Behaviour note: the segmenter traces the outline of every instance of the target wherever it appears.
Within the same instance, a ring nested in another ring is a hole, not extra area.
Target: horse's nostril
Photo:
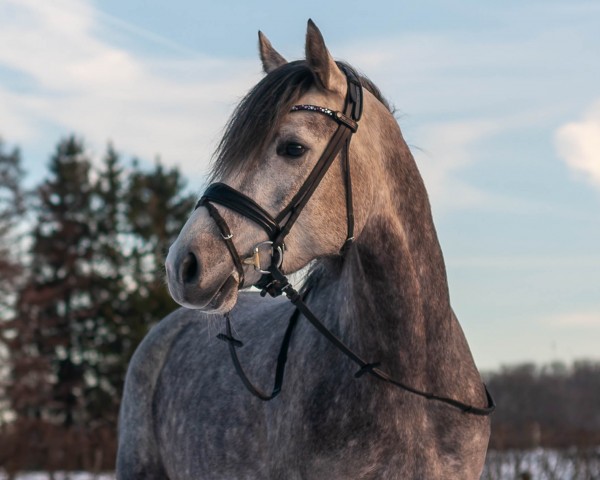
[[[181,279],[184,284],[195,282],[198,279],[199,269],[198,263],[195,255],[190,252],[184,259],[181,266]]]

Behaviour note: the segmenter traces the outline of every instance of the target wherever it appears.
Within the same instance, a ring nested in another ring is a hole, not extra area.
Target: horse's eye
[[[294,142],[289,142],[284,145],[281,153],[286,156],[296,158],[301,157],[306,152],[306,148],[302,145]]]

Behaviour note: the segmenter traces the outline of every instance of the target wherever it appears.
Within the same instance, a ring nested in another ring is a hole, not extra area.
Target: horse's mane
[[[238,171],[256,167],[255,163],[258,159],[258,153],[270,142],[277,131],[283,118],[302,95],[315,85],[319,85],[306,61],[295,61],[283,65],[267,75],[256,85],[247,94],[241,101],[230,118],[225,128],[224,134],[215,152],[211,176],[214,180]],[[389,104],[383,97],[379,89],[367,78],[361,75],[360,80],[363,87],[373,94],[391,112]],[[337,65],[348,66],[339,61]]]

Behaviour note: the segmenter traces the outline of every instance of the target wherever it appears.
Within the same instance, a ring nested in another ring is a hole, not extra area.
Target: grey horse
[[[247,392],[230,360],[228,345],[214,338],[230,317],[234,335],[245,343],[238,353],[247,373],[258,385],[270,385],[282,337],[295,307],[283,297],[271,298],[238,289],[241,278],[212,215],[202,206],[193,212],[168,254],[166,263],[169,291],[182,307],[153,327],[132,358],[126,380],[120,417],[117,471],[118,479],[478,479],[482,473],[490,431],[489,417],[472,415],[445,403],[427,399],[366,375],[355,379],[356,367],[301,315],[290,342],[282,393],[267,403]],[[489,402],[465,337],[450,304],[445,267],[423,181],[389,106],[373,83],[361,76],[364,93],[363,115],[349,148],[354,206],[354,242],[340,254],[347,233],[345,173],[342,162],[333,162],[285,240],[284,272],[294,272],[310,265],[304,284],[311,285],[305,304],[330,330],[361,355],[379,361],[383,370],[406,385],[484,408]],[[316,25],[308,21],[305,61],[287,62],[259,32],[260,55],[266,75],[242,101],[229,122],[215,158],[212,177],[247,195],[273,215],[282,210],[302,185],[337,126],[329,118],[306,111],[290,111],[295,104],[317,105],[340,111],[345,102],[347,79],[331,56]],[[267,240],[266,233],[255,223],[229,208],[215,206],[230,228],[237,251],[249,258],[255,245]],[[244,265],[243,287],[257,283],[261,274],[250,265]]]

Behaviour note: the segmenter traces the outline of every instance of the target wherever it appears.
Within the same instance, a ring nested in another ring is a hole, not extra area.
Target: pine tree
[[[130,317],[138,319],[139,328],[132,330],[133,346],[137,344],[145,334],[149,326],[176,308],[177,304],[171,299],[165,284],[164,263],[169,246],[173,243],[195,204],[195,197],[185,192],[185,183],[178,168],[165,169],[159,159],[151,172],[142,172],[135,163],[126,194],[126,212],[132,235],[132,247],[129,259],[131,267],[131,280],[136,287],[130,296]]]
[[[88,346],[96,334],[94,322],[90,320],[90,313],[93,309],[93,300],[89,292],[94,277],[91,266],[94,226],[90,224],[92,191],[89,179],[90,165],[80,141],[71,137],[60,142],[49,164],[50,176],[38,189],[37,221],[33,231],[30,274],[19,295],[12,325],[18,333],[10,343],[13,384],[9,392],[13,408],[19,417],[44,419],[49,422],[68,426],[86,423],[85,404],[86,369],[94,357]]]
[[[95,325],[95,336],[91,348],[95,353],[94,361],[90,363],[86,396],[87,401],[86,408],[89,417],[98,423],[116,428],[119,404],[124,377],[125,354],[127,350],[129,331],[128,321],[126,317],[128,291],[125,284],[126,258],[123,246],[125,235],[123,168],[119,156],[111,144],[109,145],[100,171],[93,189],[93,217],[95,226],[93,256],[94,281],[91,287],[91,293],[94,300],[93,321]]]
[[[184,183],[177,169],[166,170],[159,162],[151,172],[141,171],[135,163],[128,177],[114,148],[109,146],[94,189],[93,216],[96,227],[93,263],[96,274],[92,288],[95,305],[93,321],[96,326],[96,335],[93,350],[96,355],[96,362],[90,365],[86,410],[88,417],[98,425],[116,429],[118,410],[126,371],[131,355],[151,326],[176,307],[169,295],[164,282],[164,263],[165,253],[185,221],[194,202],[192,197],[184,193]]]
[[[6,319],[11,309],[17,287],[17,280],[22,270],[21,264],[15,260],[17,256],[13,248],[16,240],[15,231],[25,212],[24,192],[22,185],[24,174],[21,164],[21,158],[19,150],[15,148],[12,152],[5,152],[3,143],[0,138],[0,319]]]
[[[3,323],[2,332],[13,332],[5,338],[10,354],[10,384],[7,391],[12,409],[17,416],[0,450],[0,463],[3,456],[11,460],[14,469],[33,468],[111,468],[114,457],[117,416],[126,369],[133,351],[151,326],[176,307],[164,285],[164,260],[169,245],[173,242],[194,204],[194,198],[184,192],[184,183],[178,169],[164,169],[159,161],[151,172],[141,171],[136,163],[127,173],[113,147],[108,147],[103,163],[92,181],[91,161],[86,157],[81,140],[71,137],[60,142],[49,163],[49,176],[36,191],[36,220],[31,236],[30,265],[28,275],[18,292],[14,317]]]
[[[8,321],[12,315],[17,289],[22,277],[23,268],[19,258],[19,252],[15,250],[14,246],[19,243],[16,230],[20,223],[25,212],[24,192],[22,185],[24,174],[21,164],[21,158],[19,150],[15,148],[12,152],[5,152],[3,143],[0,138],[0,426],[3,422],[4,417],[7,413],[9,403],[5,393],[6,379],[10,376],[6,366],[8,362],[8,350],[6,344],[15,334]]]

